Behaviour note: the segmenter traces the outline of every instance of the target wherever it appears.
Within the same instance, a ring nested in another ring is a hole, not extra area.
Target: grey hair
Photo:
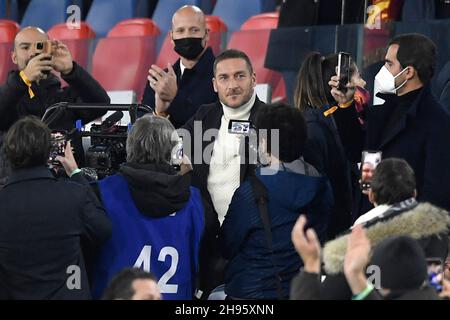
[[[131,131],[128,136],[126,144],[127,162],[143,164],[155,164],[170,163],[172,149],[176,146],[177,140],[173,137],[177,136],[175,129],[169,120],[149,114],[138,119],[133,125]]]

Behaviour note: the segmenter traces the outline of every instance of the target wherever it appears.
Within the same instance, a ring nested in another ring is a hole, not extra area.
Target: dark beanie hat
[[[374,247],[370,265],[379,266],[381,275],[380,281],[382,288],[400,291],[418,289],[423,284],[427,277],[427,266],[425,254],[418,242],[411,238],[406,236],[399,236],[387,238]]]

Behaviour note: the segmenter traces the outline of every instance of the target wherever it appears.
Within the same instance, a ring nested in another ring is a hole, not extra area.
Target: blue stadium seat
[[[7,19],[11,20],[18,21],[18,7],[17,0],[0,0],[0,19]]]
[[[87,16],[86,20],[93,29],[98,37],[105,37],[110,30],[120,21],[137,17],[145,17],[148,9],[146,0],[94,0]]]
[[[229,33],[240,29],[241,25],[248,19],[252,16],[266,12],[270,12],[275,11],[275,0],[244,0],[246,1],[238,0],[217,0],[216,4],[213,11],[213,15],[220,16],[227,26]]]
[[[161,31],[162,36],[163,40],[169,30],[170,30],[171,26],[172,17],[176,10],[185,5],[194,5],[200,7],[201,1],[199,0],[168,0],[162,1],[160,0],[157,5],[153,14],[152,20],[157,24]]]
[[[201,0],[200,2],[200,6],[199,6],[206,15],[210,15],[212,13],[215,3],[215,1],[213,0]]]
[[[71,5],[73,1],[67,0],[32,0],[29,4],[27,8],[23,18],[21,22],[21,27],[32,26],[36,26],[46,31],[54,25],[65,22],[67,17],[67,12],[66,14],[67,7]]]

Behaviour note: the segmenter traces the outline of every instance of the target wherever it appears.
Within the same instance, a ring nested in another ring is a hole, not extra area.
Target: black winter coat
[[[309,109],[303,112],[307,125],[308,138],[304,155],[306,161],[310,163],[329,179],[332,187],[334,199],[334,205],[332,209],[328,230],[328,239],[332,239],[336,236],[350,227],[351,223],[352,194],[351,173],[351,165],[347,158],[341,142],[333,116],[324,117],[323,110],[315,109]]]
[[[385,127],[397,103],[396,96],[388,95],[380,95],[386,102],[382,105],[366,108],[365,126],[363,130],[358,120],[358,116],[354,108],[339,109],[334,115],[342,142],[350,161],[360,162],[362,150],[381,150],[383,158],[397,157],[406,160],[414,171],[415,175],[419,202],[429,202],[450,211],[450,114],[434,97],[429,86],[425,86],[419,92],[413,103],[391,128],[389,132],[385,132]]]
[[[92,249],[108,239],[111,233],[111,224],[98,200],[81,173],[76,174],[72,179],[87,185],[68,181],[57,180],[46,167],[38,167],[13,171],[9,182],[0,192],[0,299],[91,299],[81,242]],[[78,285],[79,287],[71,288],[67,284]]]

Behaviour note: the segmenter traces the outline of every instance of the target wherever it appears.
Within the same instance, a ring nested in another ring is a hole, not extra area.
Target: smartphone
[[[184,154],[183,147],[183,139],[181,136],[178,141],[172,151],[171,162],[172,167],[176,169],[176,170],[180,170],[183,159]]]
[[[249,134],[250,132],[251,127],[251,123],[250,121],[238,120],[230,120],[229,122],[228,131],[229,133],[234,134]]]
[[[36,42],[35,45],[35,53],[39,54],[43,53],[52,54],[53,50],[52,49],[52,42],[49,40],[47,40],[45,41]],[[51,72],[49,71],[43,71],[43,73],[48,75]],[[42,60],[51,60],[51,58],[45,58]]]
[[[441,292],[443,287],[444,269],[444,263],[442,259],[438,258],[427,258],[427,264],[428,282],[431,287],[435,288],[437,292]]]
[[[63,131],[52,131],[51,136],[51,145],[49,159],[49,164],[54,165],[60,165],[59,161],[55,160],[57,156],[64,156],[65,154],[65,149],[67,145],[67,133]]]
[[[35,52],[41,54],[39,53],[43,53],[52,54],[52,42],[49,40],[45,40],[47,41],[43,41],[37,42],[35,44]]]
[[[337,75],[339,79],[339,82],[338,89],[343,92],[347,92],[347,85],[350,81],[350,73],[351,57],[349,53],[343,52],[339,52],[338,56],[338,60]]]
[[[361,167],[360,186],[363,191],[370,189],[372,177],[378,164],[382,161],[382,151],[363,151],[362,154]]]

